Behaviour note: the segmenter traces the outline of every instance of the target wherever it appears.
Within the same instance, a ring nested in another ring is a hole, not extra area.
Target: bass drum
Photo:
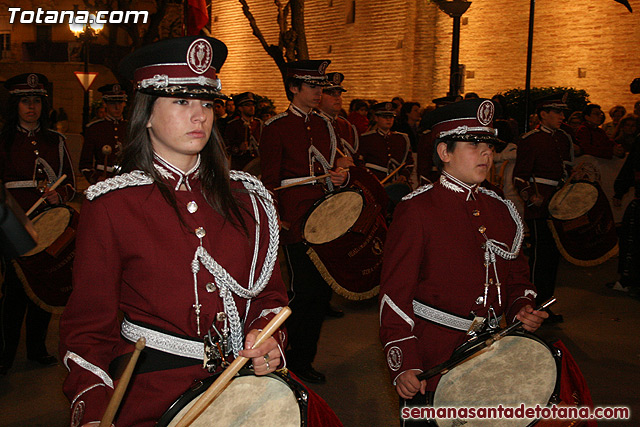
[[[17,274],[24,286],[26,294],[39,306],[45,310],[55,314],[62,313],[72,290],[72,266],[75,254],[75,231],[78,225],[79,215],[72,207],[65,205],[50,206],[31,220],[38,236],[36,248],[13,260],[14,266]]]
[[[551,197],[548,210],[551,216],[549,225],[558,249],[565,259],[576,265],[583,266],[593,266],[598,265],[618,254],[618,240],[613,215],[605,193],[597,182],[579,181],[565,186]]]
[[[522,403],[526,407],[545,406],[556,402],[560,387],[561,356],[559,351],[554,350],[537,336],[528,332],[518,331],[504,337],[485,350],[478,353],[463,363],[453,368],[440,378],[433,400],[433,408],[446,407],[462,407],[471,408],[490,407],[497,408],[500,404],[504,407],[519,407]],[[482,419],[470,418],[465,420],[457,419],[436,419],[437,425],[443,427],[451,427],[463,425],[467,427],[525,427],[535,423],[536,419]],[[478,342],[489,337],[481,336],[477,337]]]
[[[195,427],[252,427],[260,425],[271,426],[294,427],[305,426],[308,401],[308,394],[302,385],[293,379],[290,375],[279,372],[257,377],[251,370],[242,370],[228,385],[224,390],[190,426]],[[197,383],[181,396],[163,415],[157,423],[157,427],[168,427],[175,426],[182,419],[197,400],[203,394],[219,375],[215,375]]]

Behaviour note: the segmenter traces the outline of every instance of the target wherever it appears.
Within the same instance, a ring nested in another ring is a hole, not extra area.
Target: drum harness
[[[217,287],[224,306],[224,312],[218,314],[215,320],[224,322],[223,330],[219,331],[214,322],[204,337],[204,353],[202,342],[186,336],[182,337],[133,323],[125,318],[122,324],[121,331],[123,338],[135,343],[140,337],[144,337],[148,348],[184,358],[204,360],[203,367],[213,373],[220,366],[226,366],[225,356],[233,352],[234,357],[238,357],[239,352],[243,347],[243,326],[249,311],[251,300],[263,291],[270,279],[276,261],[279,242],[279,231],[276,212],[271,195],[257,178],[247,173],[238,171],[230,171],[230,179],[242,182],[250,195],[255,219],[259,218],[258,202],[265,212],[268,220],[269,240],[267,251],[259,277],[254,281],[260,242],[260,222],[256,221],[255,234],[255,245],[247,289],[243,287],[204,249],[202,238],[206,235],[204,228],[198,228],[195,233],[199,243],[191,263],[191,270],[193,277],[195,302],[193,306],[196,316],[197,335],[201,336],[200,317],[202,305],[199,298],[197,275],[202,264],[214,278],[213,283],[207,284],[207,289]],[[115,189],[133,185],[147,185],[153,183],[153,179],[141,171],[133,171],[96,184],[87,193],[87,198],[91,199],[102,193],[107,188]],[[241,319],[233,297],[234,294],[247,300],[245,318]],[[270,313],[278,313],[282,307],[262,311],[261,316]],[[169,172],[155,165],[160,174],[166,177]],[[177,187],[184,183],[187,187],[188,181],[182,178],[182,172]],[[172,169],[165,161],[161,163]],[[194,170],[199,166],[199,158]]]

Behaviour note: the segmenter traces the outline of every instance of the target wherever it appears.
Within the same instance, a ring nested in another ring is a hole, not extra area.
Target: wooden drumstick
[[[387,181],[402,169],[406,164],[406,162],[404,162],[401,164],[393,171],[386,177],[382,180],[381,179],[380,184],[384,184]]]
[[[341,155],[343,157],[350,157],[348,156],[337,147],[336,148],[337,153]]]
[[[55,190],[66,178],[68,176],[64,173],[60,178],[49,187],[48,186],[47,191]],[[45,199],[46,198],[42,197],[41,198],[37,200],[31,208],[27,211],[25,215],[28,216],[42,203],[43,203]]]
[[[239,356],[225,369],[215,381],[200,397],[176,425],[176,427],[185,427],[190,425],[222,392],[237,373],[245,364],[249,359],[245,357]],[[258,347],[275,333],[275,332],[288,317],[291,313],[290,307],[284,307],[267,325],[259,334],[252,348]]]
[[[142,349],[146,346],[146,341],[144,337],[138,339],[135,345],[135,349],[129,361],[109,402],[101,421],[100,422],[99,427],[110,427],[116,414],[131,378],[134,369]]]
[[[324,179],[331,176],[331,175],[332,174],[329,173],[318,176],[312,177],[310,177],[297,182],[292,183],[282,186],[274,188],[274,191],[276,191],[300,185],[319,180]],[[347,171],[350,169],[348,168],[343,168],[342,171]]]

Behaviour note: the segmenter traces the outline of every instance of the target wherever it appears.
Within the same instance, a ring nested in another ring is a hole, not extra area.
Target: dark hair
[[[599,105],[595,104],[589,104],[582,110],[583,116],[587,116],[591,115],[593,109],[601,109],[601,107]]]
[[[124,147],[120,164],[122,173],[130,172],[134,170],[141,170],[151,176],[162,195],[169,205],[173,207],[184,226],[184,222],[177,207],[177,202],[172,188],[165,183],[153,165],[154,154],[148,132],[147,125],[158,96],[145,94],[138,92],[135,96],[128,129],[129,141]],[[201,164],[199,176],[202,184],[202,192],[209,205],[211,206],[227,220],[231,221],[242,228],[246,233],[246,224],[240,212],[240,206],[233,194],[230,186],[229,169],[226,158],[226,153],[222,143],[222,139],[214,123],[208,142],[200,153]]]
[[[368,110],[368,105],[364,100],[360,99],[353,99],[350,104],[349,108],[350,112],[356,111],[362,108],[367,108]]]
[[[400,112],[400,122],[403,123],[407,121],[409,111],[410,113],[414,106],[420,107],[420,103],[416,102],[405,102],[402,106]]]
[[[5,141],[4,145],[5,151],[7,154],[9,153],[17,132],[17,127],[20,122],[18,110],[20,101],[24,96],[11,95],[8,100],[5,110],[5,121],[0,134],[1,139]],[[42,106],[39,120],[40,129],[44,131],[49,129],[49,118],[50,108],[47,97],[43,96],[40,96]]]
[[[299,79],[293,78],[287,78],[285,81],[285,89],[287,98],[289,101],[293,101],[294,95],[295,94],[291,91],[290,87],[295,87],[299,89],[302,87],[303,81]]]

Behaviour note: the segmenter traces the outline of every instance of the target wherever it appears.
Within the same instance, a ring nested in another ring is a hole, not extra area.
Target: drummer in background
[[[529,281],[527,264],[520,251],[523,237],[523,225],[513,205],[493,192],[478,186],[485,178],[492,161],[492,142],[497,137],[492,126],[494,104],[485,98],[461,101],[435,110],[432,132],[436,133],[434,161],[442,173],[438,181],[418,188],[399,204],[387,236],[380,289],[380,335],[393,385],[403,401],[400,406],[424,406],[429,404],[440,377],[419,381],[416,375],[449,359],[455,349],[469,338],[467,332],[474,318],[485,318],[490,325],[495,325],[505,316],[508,324],[520,319],[528,331],[536,330],[548,314],[535,311],[535,286]],[[486,259],[495,261],[485,264]]]
[[[119,84],[107,84],[98,89],[102,94],[102,100],[104,101],[106,114],[104,118],[93,121],[86,126],[83,145],[78,166],[90,185],[115,175],[114,167],[126,141],[126,129],[128,121],[122,117],[128,96]]]
[[[340,115],[343,100],[342,95],[346,90],[342,85],[345,76],[342,73],[333,72],[326,74],[331,85],[323,87],[321,99],[317,109],[330,120],[334,128],[338,142],[339,148],[344,154],[353,159],[358,149],[359,143],[358,133],[355,127],[346,119]]]
[[[122,174],[88,188],[77,233],[73,292],[60,322],[60,353],[69,372],[63,388],[72,404],[73,426],[101,420],[122,368],[140,335],[146,338],[147,344],[116,419],[115,426],[152,426],[175,400],[195,382],[223,369],[220,364],[240,355],[251,358],[256,375],[265,375],[283,366],[284,332],[278,331],[257,349],[249,350],[259,331],[288,302],[273,251],[277,251],[277,235],[269,231],[278,225],[275,210],[260,182],[238,172],[230,176],[223,146],[214,127],[213,99],[223,96],[216,75],[228,54],[224,43],[209,37],[188,37],[164,40],[147,46],[127,56],[119,66],[122,75],[133,80],[137,89],[129,129],[130,139],[122,154]],[[208,333],[214,341],[206,370],[203,366],[204,352],[203,340]],[[158,83],[155,75],[164,75],[168,86]],[[124,312],[125,322],[118,322],[118,312]]]
[[[404,166],[391,180],[410,183],[410,178],[413,167],[413,161],[410,143],[408,135],[391,130],[395,117],[393,102],[384,102],[373,105],[373,112],[376,125],[374,129],[361,135],[358,156],[362,158],[367,168],[381,181],[398,167],[404,163]]]
[[[49,113],[48,95],[46,88],[48,81],[44,75],[36,73],[26,73],[11,78],[4,83],[10,95],[5,116],[6,120],[0,136],[0,179],[25,212],[41,197],[46,200],[42,207],[68,202],[75,195],[75,183],[73,170],[63,135],[49,129],[48,123]],[[0,375],[5,375],[13,364],[19,341],[23,321],[26,311],[26,336],[27,358],[45,366],[56,364],[56,358],[48,353],[45,344],[51,314],[38,307],[25,293],[10,259],[3,259],[5,275],[0,302],[1,343],[0,364]],[[64,174],[68,176],[56,190],[46,190]],[[41,207],[32,217],[41,212]]]
[[[302,239],[302,226],[305,215],[318,200],[322,199],[327,191],[332,191],[348,183],[348,171],[343,169],[348,167],[350,159],[341,157],[336,151],[337,138],[330,120],[315,110],[320,103],[323,87],[330,85],[324,72],[331,61],[315,60],[288,62],[285,83],[286,94],[291,103],[286,111],[273,117],[265,123],[261,144],[262,179],[266,186],[275,193],[282,223],[281,237],[289,264],[291,280],[291,295],[290,306],[293,312],[287,323],[290,347],[287,353],[287,361],[291,370],[306,382],[323,383],[327,380],[324,374],[314,369],[312,365],[317,351],[317,344],[326,310],[332,291],[309,258],[306,246]],[[328,178],[275,191],[278,187],[303,181],[311,176],[319,176],[329,173]]]
[[[255,117],[256,104],[254,94],[250,92],[244,92],[233,97],[235,108],[237,114],[230,120],[226,124],[224,135],[224,140],[226,144],[228,153],[231,157],[231,169],[238,170],[243,170],[248,163],[259,155],[259,146],[263,125],[262,121]]]
[[[538,291],[537,303],[542,303],[551,297],[555,290],[560,254],[547,223],[549,216],[548,206],[551,198],[558,189],[566,175],[565,166],[571,165],[574,159],[572,137],[560,127],[564,119],[564,113],[567,109],[566,97],[561,94],[553,94],[537,100],[536,113],[540,120],[540,126],[524,135],[518,144],[515,165],[513,172],[515,187],[525,204],[524,218],[530,231],[531,241],[531,249],[529,260],[531,279]],[[549,310],[550,315],[549,322],[556,323],[564,321],[562,316],[554,314]]]

